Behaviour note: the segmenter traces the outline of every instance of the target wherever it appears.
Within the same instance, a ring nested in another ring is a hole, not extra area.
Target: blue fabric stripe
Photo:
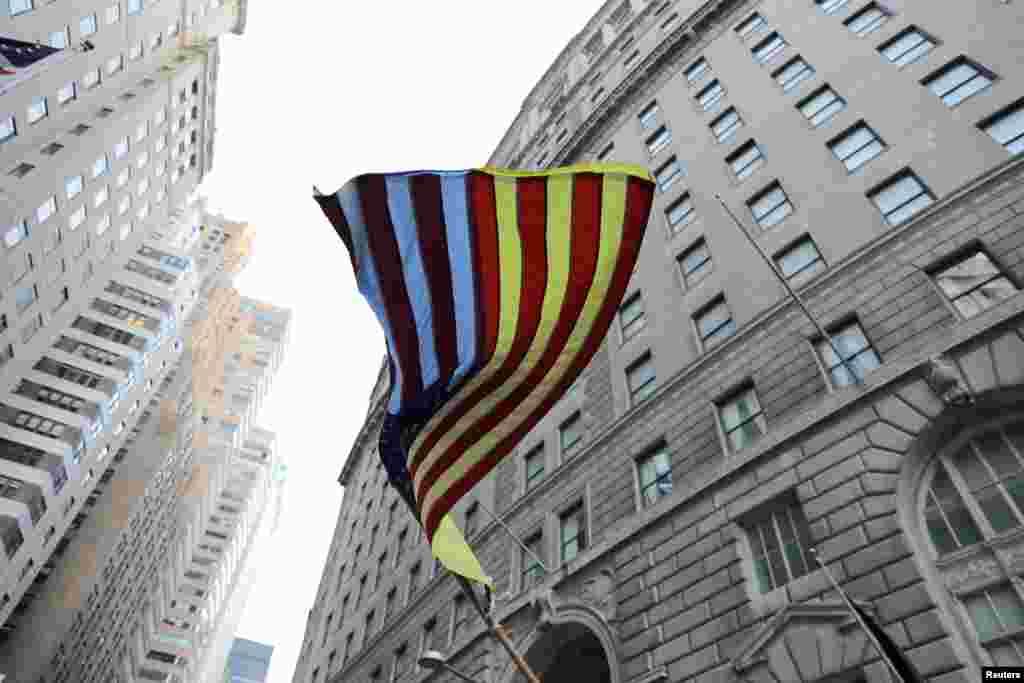
[[[428,388],[439,379],[440,373],[436,345],[431,295],[421,252],[417,225],[412,200],[408,176],[390,176],[385,179],[388,198],[388,207],[402,261],[402,267],[407,291],[416,324],[423,386]]]
[[[473,367],[476,361],[477,339],[477,295],[473,273],[474,264],[472,255],[467,186],[468,171],[457,174],[446,174],[441,177],[441,183],[448,251],[453,285],[453,296],[457,341],[458,364],[448,385],[449,389],[456,386]]]
[[[395,348],[390,322],[387,318],[379,278],[374,260],[371,254],[366,233],[367,229],[356,184],[352,182],[345,185],[337,194],[338,201],[349,225],[359,268],[357,272],[358,287],[377,317],[384,332],[389,351]],[[391,414],[398,414],[401,407],[401,401],[403,377],[401,367],[396,363],[391,363],[392,379],[388,410]]]

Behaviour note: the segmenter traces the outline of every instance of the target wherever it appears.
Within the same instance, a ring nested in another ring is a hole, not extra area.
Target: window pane
[[[752,390],[746,390],[740,395],[721,406],[721,419],[723,427],[726,431],[730,431],[734,429],[759,411],[759,409],[756,398]]]
[[[922,193],[924,188],[916,177],[912,175],[906,175],[886,186],[874,195],[873,199],[880,210],[886,214],[894,211]]]
[[[965,605],[978,635],[979,639],[983,641],[1002,633],[1002,628],[996,615],[995,611],[984,592],[965,599]]]

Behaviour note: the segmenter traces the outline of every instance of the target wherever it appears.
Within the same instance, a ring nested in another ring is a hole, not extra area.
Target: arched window
[[[1016,557],[1015,547],[1024,544],[1024,465],[1024,419],[1018,419],[979,431],[962,443],[939,454],[933,463],[922,501],[923,520],[940,572],[971,580],[948,582],[955,601],[959,603],[967,626],[972,627],[978,642],[996,665],[1024,665],[1024,565],[1006,559]]]

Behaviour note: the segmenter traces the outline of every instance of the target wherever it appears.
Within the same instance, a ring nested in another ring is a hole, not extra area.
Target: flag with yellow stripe
[[[476,581],[489,582],[449,515],[456,502],[498,464],[553,406],[579,376],[603,341],[634,269],[652,205],[654,183],[645,168],[615,164],[587,164],[536,172],[484,169],[361,175],[333,194],[315,197],[348,249],[360,291],[373,309],[386,335],[391,385],[378,448],[389,478],[415,510],[439,560],[452,571]]]

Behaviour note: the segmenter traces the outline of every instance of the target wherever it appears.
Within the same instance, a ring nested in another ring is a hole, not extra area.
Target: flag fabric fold
[[[30,79],[46,70],[52,65],[70,58],[72,52],[45,45],[18,40],[0,35],[0,95],[4,95],[17,85]]]
[[[436,556],[449,570],[472,580],[490,583],[449,514],[457,501],[490,472],[544,416],[584,370],[606,336],[634,269],[653,201],[654,181],[643,167],[615,164],[585,164],[537,172],[482,169],[359,175],[334,194],[314,197],[348,249],[359,288],[385,332],[391,383],[378,449],[390,481],[418,516]]]

